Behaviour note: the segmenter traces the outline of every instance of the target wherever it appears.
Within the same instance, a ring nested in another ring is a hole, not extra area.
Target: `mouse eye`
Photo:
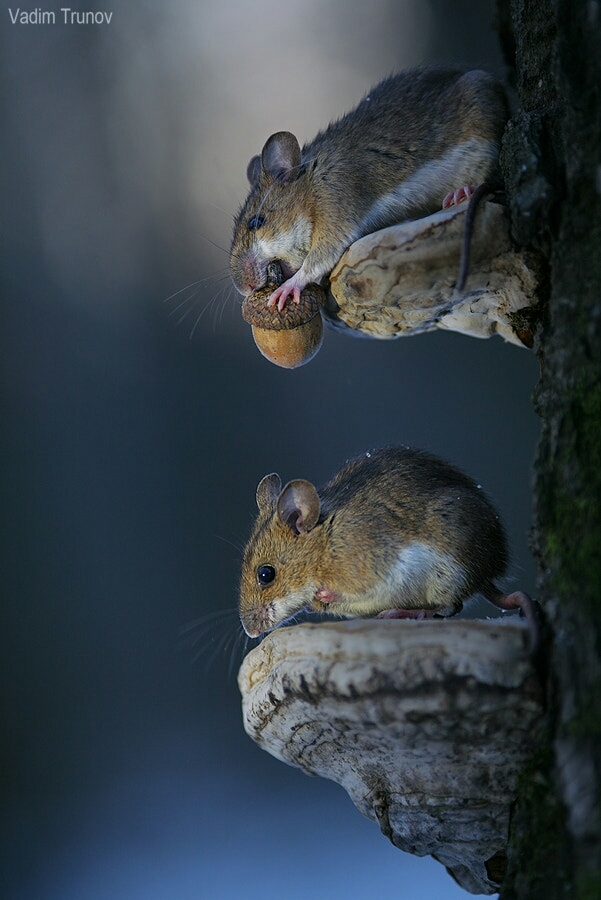
[[[249,219],[248,224],[248,228],[252,231],[256,230],[260,228],[264,225],[265,221],[265,217],[261,215],[255,215]]]
[[[274,581],[276,575],[276,571],[274,567],[270,565],[263,565],[257,568],[257,579],[260,585],[267,585]]]

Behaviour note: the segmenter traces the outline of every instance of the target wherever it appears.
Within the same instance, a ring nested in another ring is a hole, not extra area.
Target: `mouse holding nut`
[[[243,557],[239,609],[243,629],[254,638],[277,627],[304,609],[344,617],[425,618],[435,615],[447,617],[460,611],[464,600],[477,592],[502,609],[520,609],[529,621],[531,650],[535,649],[539,632],[532,599],[520,590],[506,595],[494,582],[505,573],[508,553],[505,533],[498,514],[479,486],[461,471],[427,452],[401,446],[371,451],[347,462],[328,484],[318,491],[308,480],[296,479],[283,486],[277,474],[266,475],[255,492],[259,513]]]
[[[506,95],[500,82],[484,71],[437,68],[422,68],[402,72],[380,81],[355,109],[330,125],[302,148],[294,134],[283,130],[269,136],[259,156],[252,157],[246,170],[251,190],[235,221],[229,263],[236,288],[245,295],[266,286],[268,264],[280,263],[285,279],[273,292],[267,302],[282,310],[290,297],[298,303],[301,291],[311,282],[319,283],[333,268],[345,249],[360,237],[381,228],[429,214],[470,196],[473,187],[497,177],[499,145],[508,114]]]

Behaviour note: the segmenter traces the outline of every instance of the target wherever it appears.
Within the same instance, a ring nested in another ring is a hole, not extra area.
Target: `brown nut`
[[[275,286],[271,284],[247,296],[242,303],[242,314],[244,319],[251,324],[253,337],[258,348],[265,357],[276,365],[287,368],[296,368],[310,361],[316,354],[321,346],[323,333],[323,322],[319,312],[325,301],[325,293],[319,285],[313,284],[309,285],[302,291],[299,304],[289,301],[281,312],[276,306],[268,307],[267,302]]]
[[[290,369],[302,366],[310,361],[316,354],[321,346],[323,334],[323,322],[321,316],[318,312],[308,323],[292,328],[280,330],[262,328],[252,325],[253,337],[256,345],[263,356],[276,365]]]
[[[266,305],[274,289],[273,285],[262,288],[246,296],[242,304],[242,317],[250,324],[264,329],[279,330],[291,329],[304,324],[309,321],[319,312],[325,301],[325,295],[323,290],[319,285],[310,284],[302,291],[299,304],[288,300],[283,310],[279,311],[276,305],[270,307]]]

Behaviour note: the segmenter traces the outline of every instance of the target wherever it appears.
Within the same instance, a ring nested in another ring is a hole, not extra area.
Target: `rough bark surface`
[[[502,900],[552,900],[557,897],[590,900],[601,897],[601,527],[601,145],[601,5],[583,0],[509,0],[499,3],[503,47],[515,47],[515,68],[519,110],[506,136],[503,159],[515,236],[520,244],[540,248],[549,263],[549,293],[546,320],[536,343],[542,370],[536,400],[543,427],[536,460],[534,543],[539,565],[538,595],[552,629],[548,690],[553,725],[547,744],[524,779],[513,823],[508,872],[501,893]]]

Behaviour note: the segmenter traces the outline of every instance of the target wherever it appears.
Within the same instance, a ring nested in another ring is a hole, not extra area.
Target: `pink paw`
[[[334,592],[327,588],[321,588],[316,591],[315,599],[322,603],[327,604],[335,602],[339,598]]]
[[[454,205],[457,205],[461,202],[470,198],[474,192],[474,188],[470,185],[467,184],[447,194],[443,200],[441,208],[446,209]]]
[[[272,293],[268,301],[267,306],[272,307],[277,304],[277,307],[280,312],[284,309],[287,300],[290,296],[296,304],[300,302],[301,288],[296,282],[293,277],[282,284]]]

